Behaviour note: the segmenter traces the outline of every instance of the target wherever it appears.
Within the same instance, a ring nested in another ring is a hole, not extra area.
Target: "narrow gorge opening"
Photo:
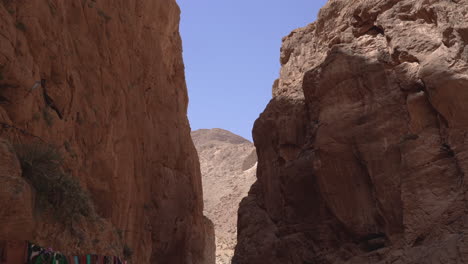
[[[251,186],[256,181],[257,158],[256,151],[253,143],[243,138],[228,131],[220,129],[199,129],[191,133],[196,148],[199,156],[203,187],[204,214],[213,222],[215,227],[216,259],[217,263],[231,263],[237,239],[237,213],[241,200],[246,197]]]
[[[181,10],[181,33],[187,85],[190,100],[188,114],[192,131],[191,135],[199,156],[203,188],[204,214],[214,223],[216,240],[216,264],[230,264],[237,242],[237,219],[239,204],[243,198],[247,197],[249,190],[256,180],[257,162],[257,154],[253,142],[252,129],[255,121],[268,103],[272,94],[272,85],[279,76],[281,39],[289,34],[293,29],[304,26],[313,21],[320,7],[325,4],[325,0],[313,2],[301,1],[292,5],[284,1],[250,1],[244,0],[233,2],[208,0],[202,1],[178,0]]]

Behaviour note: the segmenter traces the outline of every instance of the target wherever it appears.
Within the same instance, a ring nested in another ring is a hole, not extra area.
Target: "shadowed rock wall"
[[[468,117],[467,113],[468,85],[468,1],[395,1],[364,0],[358,1],[330,0],[321,11],[316,22],[293,32],[283,40],[281,52],[281,73],[273,88],[273,98],[254,126],[253,134],[259,160],[256,182],[241,204],[238,223],[238,243],[233,263],[468,263],[468,246],[466,241],[467,205],[465,174],[468,170]]]

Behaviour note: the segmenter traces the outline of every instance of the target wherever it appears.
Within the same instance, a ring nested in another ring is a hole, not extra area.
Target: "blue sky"
[[[288,35],[293,29],[304,26],[314,21],[319,10],[327,0],[178,0],[182,12],[180,29],[183,43],[186,78],[189,94],[189,118],[192,130],[203,128],[220,128],[225,129],[251,140],[251,131],[254,123],[271,98],[271,87],[274,80],[278,78],[280,66],[279,61],[281,42],[282,37]]]

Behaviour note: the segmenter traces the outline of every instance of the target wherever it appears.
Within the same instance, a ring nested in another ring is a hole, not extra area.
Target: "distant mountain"
[[[242,198],[246,196],[251,186],[256,181],[256,168],[257,158],[254,145],[249,141],[237,135],[222,129],[202,129],[192,132],[192,138],[197,149],[200,161],[202,174],[205,210],[205,215],[213,221],[215,226],[217,253],[217,264],[226,264],[230,263],[234,252],[234,248],[236,244],[237,228],[237,214],[239,203]]]
[[[252,143],[246,139],[233,133],[229,131],[217,128],[211,129],[201,129],[194,131],[191,133],[193,141],[194,141],[195,145],[202,145],[209,142],[214,141],[218,141],[225,142],[233,144],[237,144]]]

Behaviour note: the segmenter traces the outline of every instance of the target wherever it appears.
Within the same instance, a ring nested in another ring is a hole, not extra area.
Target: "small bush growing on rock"
[[[52,127],[53,125],[54,120],[53,116],[52,116],[47,108],[44,108],[42,112],[43,114],[44,119],[46,123],[49,127]]]
[[[55,16],[57,13],[57,9],[50,1],[48,4],[51,14]]]
[[[36,121],[40,120],[40,114],[38,113],[34,113],[32,117],[33,122],[34,121]]]
[[[403,142],[411,140],[416,140],[420,137],[418,135],[414,134],[408,134],[404,135],[401,139],[401,142]]]
[[[123,238],[123,230],[122,229],[118,229],[116,230],[117,234],[122,241]]]
[[[91,201],[87,193],[81,187],[78,181],[69,174],[64,172],[62,168],[63,159],[58,150],[53,146],[43,143],[31,143],[27,144],[17,144],[13,146],[20,161],[23,176],[27,179],[36,191],[37,209],[42,210],[53,209],[58,217],[72,219],[80,215],[90,217],[95,215]]]
[[[104,12],[104,11],[100,9],[96,12],[98,12],[98,15],[104,18],[106,22],[109,22],[111,19],[111,17]]]
[[[16,24],[16,28],[24,32],[26,31],[26,27],[24,23],[20,22],[17,22]]]
[[[127,245],[125,245],[123,250],[124,258],[128,260],[129,258],[130,260],[133,254],[133,250]]]

